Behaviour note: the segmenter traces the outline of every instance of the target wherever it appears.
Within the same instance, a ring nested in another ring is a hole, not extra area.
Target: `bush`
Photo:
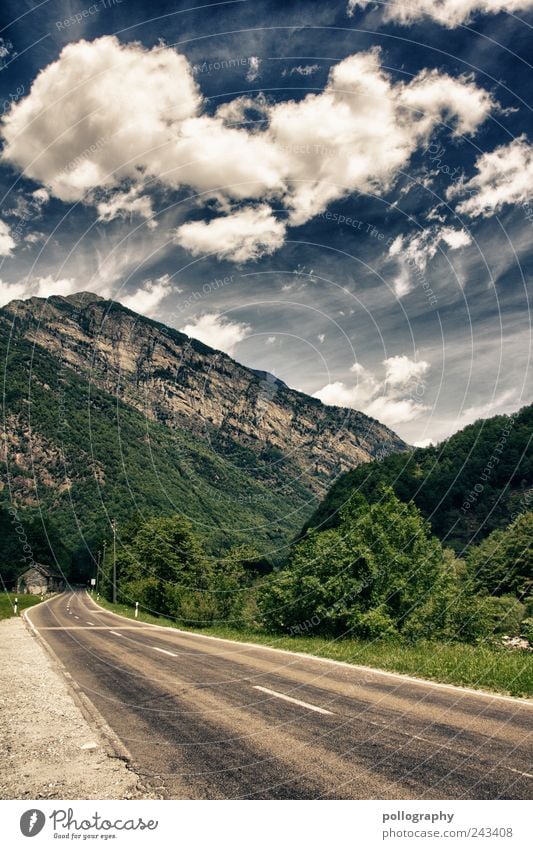
[[[533,645],[533,617],[527,617],[522,621],[520,631],[520,636],[521,636],[528,640],[531,645]]]
[[[519,602],[515,596],[509,595],[498,597],[490,597],[486,599],[491,620],[492,630],[494,634],[504,634],[510,636],[519,636],[521,631],[521,626],[525,616],[526,610],[525,605]]]
[[[340,526],[323,532],[309,531],[305,538],[295,546],[285,567],[271,576],[259,589],[258,604],[264,625],[269,629],[300,633],[303,626],[316,633],[337,635],[349,632],[382,636],[401,632],[412,611],[434,593],[445,576],[445,558],[440,542],[429,532],[429,526],[413,504],[403,504],[389,488],[381,492],[381,502],[370,505],[362,496],[353,496],[343,510]]]

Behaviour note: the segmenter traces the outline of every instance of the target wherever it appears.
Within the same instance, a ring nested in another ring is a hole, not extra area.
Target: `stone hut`
[[[65,589],[65,582],[61,575],[51,567],[33,562],[32,566],[19,576],[17,583],[17,592],[22,594],[46,595],[51,593],[60,592]]]

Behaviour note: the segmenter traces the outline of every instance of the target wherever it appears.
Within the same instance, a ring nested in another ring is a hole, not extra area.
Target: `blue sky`
[[[223,349],[247,365],[271,371],[291,385],[330,403],[358,408],[388,424],[410,442],[438,441],[478,417],[511,411],[531,401],[529,286],[532,278],[533,158],[530,102],[533,0],[415,0],[411,3],[323,2],[244,2],[203,4],[84,1],[3,4],[0,38],[0,98],[3,148],[0,160],[0,301],[89,290],[116,300]]]

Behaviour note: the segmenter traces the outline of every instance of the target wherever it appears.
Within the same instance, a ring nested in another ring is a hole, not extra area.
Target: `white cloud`
[[[99,219],[103,221],[110,221],[117,217],[127,215],[138,215],[146,219],[151,218],[153,212],[151,200],[147,195],[141,195],[139,188],[133,187],[128,192],[114,192],[109,197],[104,200],[97,201],[97,210]]]
[[[470,23],[475,14],[496,14],[503,11],[513,13],[533,9],[533,0],[407,0],[388,0],[384,5],[384,19],[388,21],[392,20],[407,25],[428,17],[449,28]],[[365,9],[369,6],[374,6],[374,0],[348,0],[348,14],[352,16],[356,8]]]
[[[202,221],[187,223],[178,228],[175,237],[177,242],[194,255],[215,253],[219,258],[240,262],[255,259],[265,254],[271,254],[283,244],[285,232],[285,226],[274,218],[269,205],[242,209],[229,215],[217,218],[208,223]]]
[[[133,293],[123,296],[119,293],[116,298],[119,302],[133,311],[147,315],[156,315],[161,304],[164,300],[172,291],[172,286],[169,275],[165,274],[154,281],[150,280],[147,281]]]
[[[468,193],[469,197],[458,204],[457,209],[458,213],[473,216],[488,216],[497,212],[506,204],[528,204],[533,192],[533,146],[527,142],[525,135],[480,156],[476,162],[477,175],[448,193],[449,198],[457,194]]]
[[[9,226],[4,221],[0,220],[0,256],[10,256],[17,244],[11,235]]]
[[[389,247],[389,255],[397,259],[401,264],[400,272],[394,280],[393,285],[396,296],[400,298],[409,293],[413,287],[412,278],[409,269],[414,267],[424,273],[428,263],[436,256],[441,241],[444,241],[450,250],[457,250],[471,244],[472,240],[466,230],[449,227],[433,227],[421,231],[413,235],[398,235]]]
[[[453,430],[460,429],[478,420],[506,413],[507,414],[516,409],[516,406],[519,401],[519,392],[515,389],[510,389],[502,392],[485,403],[468,407],[461,411],[458,417],[456,425]]]
[[[43,188],[40,188],[32,192],[32,197],[34,201],[37,205],[41,206],[48,202],[50,198],[50,196],[47,190]]]
[[[258,57],[254,56],[249,58],[248,65],[248,71],[246,75],[246,80],[249,82],[253,82],[258,78],[259,74],[259,69],[261,61]]]
[[[455,250],[469,245],[472,243],[472,239],[467,231],[463,229],[459,230],[450,227],[446,227],[441,229],[438,233],[439,238],[443,240],[447,244],[450,249]]]
[[[341,406],[360,410],[392,427],[411,421],[430,409],[421,400],[425,391],[424,377],[429,369],[429,363],[410,359],[405,355],[387,358],[383,362],[384,374],[381,379],[368,370],[359,363],[355,363],[350,369],[356,376],[356,383],[352,387],[340,381],[329,383],[313,394],[327,405]]]
[[[190,323],[181,328],[181,332],[200,341],[213,348],[223,351],[232,356],[236,347],[249,333],[251,329],[247,324],[231,321],[219,313],[207,313],[197,317]]]
[[[393,287],[395,295],[399,299],[408,294],[413,289],[413,285],[407,268],[405,266],[401,268],[400,272],[393,281]]]
[[[283,205],[289,214],[289,224],[300,225],[323,211],[329,203],[354,191],[382,193],[390,189],[398,173],[442,121],[448,123],[455,135],[474,133],[495,105],[486,91],[476,86],[471,76],[452,77],[433,71],[422,71],[408,82],[396,81],[381,67],[378,49],[351,55],[332,68],[325,89],[300,99],[271,104],[265,99],[253,98],[253,106],[261,110],[265,123],[259,127],[228,126],[229,117],[243,116],[251,99],[239,97],[209,115],[187,59],[171,48],[159,47],[147,50],[137,43],[121,44],[116,37],[105,36],[92,42],[82,40],[65,46],[58,59],[44,69],[33,82],[29,94],[14,105],[5,119],[2,131],[5,143],[2,158],[45,186],[50,193],[65,201],[83,200],[96,204],[103,221],[128,211],[148,215],[150,202],[139,191],[151,179],[175,189],[186,185],[206,199],[215,198],[227,212],[239,201],[262,201],[261,212],[235,211],[220,223],[195,222],[180,231],[194,247],[208,234],[216,240],[227,225],[232,235],[245,223],[242,215],[270,232],[257,246],[235,248],[242,259],[278,249],[284,241],[284,226],[276,223],[269,204]],[[259,69],[259,60],[253,56],[248,68],[254,75]],[[119,193],[102,199],[101,190]],[[223,255],[234,258],[231,249]]]
[[[434,445],[434,441],[430,438],[426,438],[421,440],[416,441],[413,443],[414,447],[421,448],[425,448]]]
[[[72,278],[56,279],[52,274],[44,277],[40,277],[34,280],[27,279],[12,283],[0,281],[0,307],[14,300],[36,297],[44,298],[54,295],[66,296],[78,291],[80,287],[75,279]]]
[[[283,199],[290,212],[290,223],[299,225],[325,210],[330,202],[354,191],[382,193],[390,188],[399,170],[406,166],[413,152],[428,140],[434,128],[444,120],[452,126],[454,134],[471,133],[486,119],[493,105],[489,94],[476,86],[471,77],[453,78],[445,74],[422,71],[408,83],[396,82],[380,67],[380,51],[374,50],[350,56],[332,68],[326,87],[321,94],[309,94],[302,100],[279,103],[270,108],[268,133],[286,152],[288,159],[287,189]]]
[[[58,59],[41,71],[32,84],[29,94],[14,105],[4,120],[3,131],[5,142],[3,158],[49,188],[56,197],[66,201],[78,201],[88,189],[117,185],[124,178],[139,178],[139,169],[148,169],[157,174],[156,166],[162,164],[165,150],[174,146],[179,124],[196,113],[201,99],[187,60],[173,49],[158,47],[146,51],[139,43],[121,45],[116,37],[106,36],[91,42],[83,40],[65,46]]]
[[[282,76],[284,76],[296,74],[303,77],[312,75],[319,69],[320,65],[316,64],[311,65],[300,65],[292,67],[288,72],[286,69],[282,72]]]

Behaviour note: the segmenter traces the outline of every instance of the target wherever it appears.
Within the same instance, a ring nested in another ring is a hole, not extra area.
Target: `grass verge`
[[[247,629],[241,630],[224,626],[211,626],[203,628],[189,628],[169,619],[139,611],[138,621],[244,642],[251,642],[276,648],[289,650],[405,674],[425,679],[491,691],[517,697],[533,697],[533,653],[520,650],[509,650],[499,646],[421,641],[415,644],[384,640],[330,639],[312,636],[296,637],[271,635],[259,630]],[[97,601],[102,607],[129,618],[134,618],[133,608],[124,604],[113,604],[101,598]]]
[[[9,618],[15,615],[13,607],[15,598],[18,598],[18,616],[21,611],[38,603],[42,600],[39,596],[27,595],[22,595],[8,594],[4,592],[0,596],[0,620]]]

